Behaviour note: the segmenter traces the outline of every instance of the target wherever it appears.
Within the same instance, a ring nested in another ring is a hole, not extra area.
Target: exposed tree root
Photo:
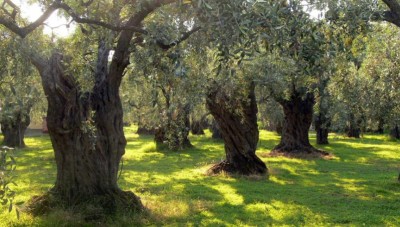
[[[111,192],[104,195],[93,195],[89,197],[76,197],[75,202],[67,201],[59,197],[56,192],[51,191],[41,196],[34,196],[29,202],[25,210],[35,216],[45,215],[56,209],[68,210],[74,213],[79,214],[87,221],[102,220],[114,214],[118,211],[131,211],[137,213],[145,211],[145,209],[140,200],[133,192],[118,190],[117,191]]]

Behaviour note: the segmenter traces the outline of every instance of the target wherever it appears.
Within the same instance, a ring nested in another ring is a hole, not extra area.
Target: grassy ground
[[[33,217],[23,212],[17,221],[15,213],[8,213],[5,207],[0,207],[0,225],[43,226],[92,226],[96,225],[131,226],[135,225],[206,226],[234,226],[303,225],[314,226],[339,225],[370,226],[385,225],[400,226],[400,184],[396,182],[400,164],[400,151],[398,142],[387,141],[385,136],[367,135],[362,139],[350,139],[334,135],[330,137],[331,144],[320,148],[335,154],[332,160],[303,160],[266,156],[271,148],[278,143],[279,138],[275,133],[261,131],[258,153],[268,166],[270,173],[269,179],[219,176],[207,176],[203,174],[209,165],[222,159],[224,155],[222,142],[210,139],[210,135],[190,137],[196,148],[179,152],[157,151],[151,136],[139,136],[133,133],[135,128],[126,128],[126,134],[128,142],[123,169],[119,184],[124,190],[132,190],[141,197],[144,204],[150,211],[150,215],[137,217],[131,214],[119,214],[116,218],[108,220],[105,224],[84,222],[80,216],[60,210],[43,217]],[[17,201],[27,201],[30,197],[45,192],[53,185],[56,173],[50,141],[47,136],[26,138],[28,148],[17,151],[17,176]],[[316,139],[311,135],[312,143]]]

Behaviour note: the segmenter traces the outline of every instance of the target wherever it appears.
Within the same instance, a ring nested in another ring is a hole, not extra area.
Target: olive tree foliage
[[[155,141],[159,144],[165,144],[169,149],[178,150],[191,146],[188,136],[190,128],[189,115],[193,108],[201,102],[204,96],[202,93],[205,83],[206,66],[199,70],[202,61],[196,61],[194,55],[206,52],[196,45],[196,38],[192,37],[188,42],[177,44],[175,48],[167,48],[151,41],[137,47],[135,52],[132,55],[133,63],[127,74],[129,74],[128,83],[135,87],[142,86],[148,89],[136,90],[137,91],[143,93],[137,96],[125,95],[128,100],[128,104],[137,109],[137,120],[140,128],[145,127],[149,129],[155,129]],[[156,21],[163,21],[163,24],[157,26],[151,21],[145,23],[152,33],[157,34],[164,33],[165,42],[172,42],[177,39],[176,34],[179,34],[179,30],[186,30],[190,27],[194,26],[195,20],[190,11],[183,12],[178,8],[176,15],[171,15],[162,11],[158,12],[153,16]],[[199,32],[195,35],[200,36]]]
[[[39,103],[36,109],[41,108],[40,104],[44,98],[41,92],[39,78],[35,69],[30,63],[28,58],[21,54],[20,42],[16,41],[16,36],[7,31],[1,29],[1,46],[0,50],[1,52],[0,63],[1,67],[0,72],[0,94],[2,98],[1,106],[0,119],[2,131],[4,138],[3,145],[11,147],[24,147],[24,133],[31,121],[31,112],[36,104]],[[41,111],[36,111],[39,116]]]
[[[15,189],[12,187],[16,187],[15,179],[16,161],[13,152],[12,148],[2,146],[0,149],[0,204],[3,206],[8,206],[8,211],[11,212],[15,206],[17,215],[19,219],[19,211],[18,206],[22,203],[14,203],[14,200],[16,193]]]
[[[322,20],[318,21],[312,20],[302,7],[299,2],[292,1],[287,5],[283,7],[276,22],[277,29],[273,32],[275,39],[270,41],[262,54],[262,56],[255,61],[253,67],[261,69],[258,78],[260,83],[283,108],[285,116],[281,142],[274,150],[281,152],[295,153],[302,152],[319,152],[311,146],[308,139],[308,131],[312,121],[316,97],[324,92],[322,90],[318,93],[319,89],[324,81],[328,80],[334,68],[331,64],[338,52],[337,41],[335,34],[335,30]]]
[[[390,130],[393,138],[399,139],[398,126],[400,124],[399,120],[399,100],[400,96],[399,89],[399,71],[400,69],[398,64],[399,60],[400,47],[398,38],[399,30],[392,25],[376,25],[370,37],[368,37],[367,44],[367,52],[361,71],[364,76],[364,80],[368,89],[365,89],[365,96],[368,97],[365,101],[366,104],[367,126],[371,130],[383,133],[384,129]]]

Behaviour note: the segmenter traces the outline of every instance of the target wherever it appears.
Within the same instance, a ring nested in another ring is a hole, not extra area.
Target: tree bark
[[[248,93],[246,97],[239,93],[228,96],[216,83],[212,86],[207,96],[207,107],[220,127],[221,133],[224,141],[226,157],[225,160],[213,166],[208,173],[216,174],[223,172],[234,174],[251,175],[255,174],[258,175],[267,174],[267,168],[263,161],[257,157],[255,153],[257,147],[259,132],[257,122],[257,107],[254,89],[256,88],[252,82],[247,91]],[[240,110],[240,115],[236,112]]]
[[[327,155],[327,153],[319,150],[315,148],[310,144],[308,135],[310,126],[311,126],[313,114],[313,107],[315,103],[313,94],[309,93],[306,94],[304,100],[301,94],[294,90],[289,100],[276,100],[282,105],[284,112],[284,118],[282,134],[280,143],[273,149],[272,153],[278,153],[286,154],[290,156],[295,156],[303,154],[308,154],[315,153],[321,155]]]
[[[15,148],[21,148],[25,147],[24,137],[26,129],[27,129],[30,123],[30,117],[29,115],[30,109],[26,112],[22,112],[24,111],[20,109],[17,111],[15,111],[12,119],[3,119],[1,123],[1,128],[3,135],[4,139],[2,145]]]
[[[316,135],[316,140],[317,144],[323,145],[324,144],[329,144],[328,140],[329,128],[331,123],[329,118],[325,116],[327,115],[321,111],[319,114],[315,116],[314,125],[315,125]]]

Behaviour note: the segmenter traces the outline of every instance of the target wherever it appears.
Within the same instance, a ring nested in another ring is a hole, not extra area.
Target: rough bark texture
[[[227,95],[215,84],[209,91],[207,99],[207,107],[219,125],[224,140],[226,159],[220,163],[213,166],[209,171],[209,173],[216,174],[222,172],[246,175],[258,175],[267,174],[267,169],[265,164],[255,154],[257,146],[259,133],[257,123],[257,107],[254,90],[255,86],[253,82],[249,88],[247,97],[242,97],[242,94]],[[236,112],[240,110],[240,115]]]
[[[317,144],[329,144],[328,140],[329,128],[331,123],[329,118],[327,118],[325,114],[321,112],[315,116],[314,122],[316,134],[317,141]]]
[[[314,101],[314,97],[312,93],[307,93],[304,98],[298,92],[294,91],[291,96],[289,100],[279,100],[279,102],[282,106],[284,111],[284,118],[282,134],[280,143],[273,149],[272,153],[279,153],[286,154],[290,156],[301,156],[302,154],[309,153],[307,154],[314,153],[324,155],[328,153],[315,149],[311,144],[310,145],[308,132],[312,122]]]
[[[13,119],[6,119],[1,122],[1,128],[4,139],[2,145],[10,147],[19,147],[17,148],[25,147],[24,138],[24,134],[30,123],[30,119],[29,112],[31,111],[25,112],[24,112],[20,110],[14,114]]]
[[[400,139],[400,131],[398,125],[394,125],[396,126],[394,127],[390,130],[390,137],[393,139]]]

